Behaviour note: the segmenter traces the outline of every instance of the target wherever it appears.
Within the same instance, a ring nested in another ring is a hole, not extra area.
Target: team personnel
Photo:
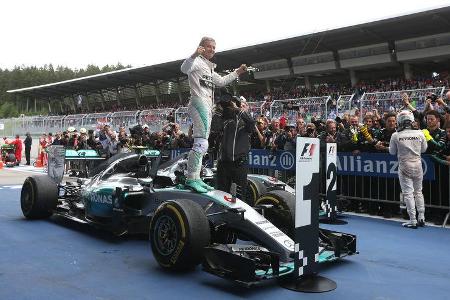
[[[30,165],[30,156],[31,150],[32,140],[31,136],[29,132],[27,132],[26,135],[26,137],[24,141],[25,149],[26,165]]]
[[[213,188],[203,182],[200,178],[200,173],[203,155],[207,152],[208,146],[208,139],[212,116],[212,111],[214,96],[214,89],[216,86],[223,87],[235,80],[238,76],[246,71],[246,66],[242,65],[232,73],[222,77],[214,71],[216,65],[210,61],[215,54],[216,45],[215,40],[209,37],[202,38],[196,51],[188,58],[183,63],[180,70],[188,76],[191,97],[188,106],[188,112],[193,124],[193,133],[194,141],[193,146],[188,156],[186,185],[198,192],[203,193],[213,189]]]
[[[236,184],[239,199],[246,201],[247,180],[248,168],[248,155],[250,148],[250,136],[256,129],[254,120],[248,112],[248,105],[243,97],[239,98],[235,97],[230,101],[224,101],[220,102],[223,109],[222,119],[215,119],[215,122],[220,122],[222,132],[218,155],[217,176],[217,183],[218,189],[229,193],[232,183]]]
[[[14,140],[10,141],[8,141],[6,137],[4,137],[4,141],[6,144],[13,145],[15,146],[15,150],[14,155],[15,155],[16,163],[14,163],[18,166],[20,164],[22,155],[22,140],[21,140],[19,135],[16,135]]]
[[[427,150],[427,142],[422,131],[413,129],[414,116],[412,112],[405,110],[399,113],[397,117],[398,131],[393,133],[389,145],[389,150],[390,154],[397,155],[399,164],[398,171],[400,184],[410,221],[402,225],[407,228],[417,229],[417,225],[424,226],[425,222],[425,209],[424,198],[422,192],[422,186],[423,174],[421,158],[421,154]],[[418,212],[418,222],[416,218],[416,207]]]

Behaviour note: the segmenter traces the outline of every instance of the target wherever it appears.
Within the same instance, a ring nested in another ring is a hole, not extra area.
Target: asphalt
[[[348,225],[322,225],[333,230],[357,234],[359,254],[321,267],[320,274],[337,282],[337,290],[322,294],[301,294],[281,288],[274,282],[268,282],[251,289],[242,288],[230,282],[203,272],[198,268],[194,271],[186,273],[163,272],[152,255],[147,237],[126,237],[118,238],[107,232],[57,217],[46,220],[30,221],[24,218],[20,209],[20,185],[26,177],[43,171],[27,167],[19,167],[15,169],[0,169],[0,299],[203,299],[378,299],[449,299],[450,289],[448,282],[450,275],[448,249],[450,242],[450,230],[431,226],[414,230],[402,228],[398,222],[351,215],[345,216]]]

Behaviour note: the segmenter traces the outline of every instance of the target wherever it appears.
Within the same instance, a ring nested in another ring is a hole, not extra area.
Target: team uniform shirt
[[[427,143],[424,135],[422,131],[418,130],[409,129],[405,129],[405,130],[398,132],[393,133],[389,145],[389,153],[393,155],[397,154],[399,163],[399,171],[403,172],[410,175],[411,177],[415,177],[418,173],[422,174],[421,157],[421,153],[425,152],[427,148]]]

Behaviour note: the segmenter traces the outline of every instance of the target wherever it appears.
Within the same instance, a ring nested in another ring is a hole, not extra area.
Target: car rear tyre
[[[190,200],[172,200],[164,203],[160,205],[151,221],[150,228],[150,241],[153,254],[158,263],[164,268],[171,270],[182,270],[191,269],[198,265],[202,261],[203,257],[204,248],[210,244],[211,237],[209,223],[204,211],[200,205]]]
[[[24,216],[29,219],[41,219],[50,217],[57,205],[58,193],[58,186],[52,179],[46,176],[34,176],[26,178],[22,187],[21,194],[21,208]]]
[[[283,190],[273,190],[263,195],[255,202],[255,206],[273,205],[271,208],[264,209],[264,214],[265,218],[269,220],[273,224],[286,234],[292,238],[294,237],[295,213],[295,195],[292,194]]]

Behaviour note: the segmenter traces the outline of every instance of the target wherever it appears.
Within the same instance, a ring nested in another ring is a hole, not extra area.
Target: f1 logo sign
[[[336,146],[333,144],[329,146],[328,153],[330,155],[334,155],[336,152]]]
[[[296,177],[296,201],[295,228],[311,225],[311,195],[305,194],[305,189],[311,184],[317,184],[314,182],[312,183],[313,174],[319,172],[319,155],[317,155],[319,140],[314,138],[297,137],[297,156],[296,173],[300,175]]]
[[[305,143],[302,151],[300,155],[300,156],[304,157],[306,153],[308,157],[309,155],[311,158],[314,154],[316,144],[312,143]]]

